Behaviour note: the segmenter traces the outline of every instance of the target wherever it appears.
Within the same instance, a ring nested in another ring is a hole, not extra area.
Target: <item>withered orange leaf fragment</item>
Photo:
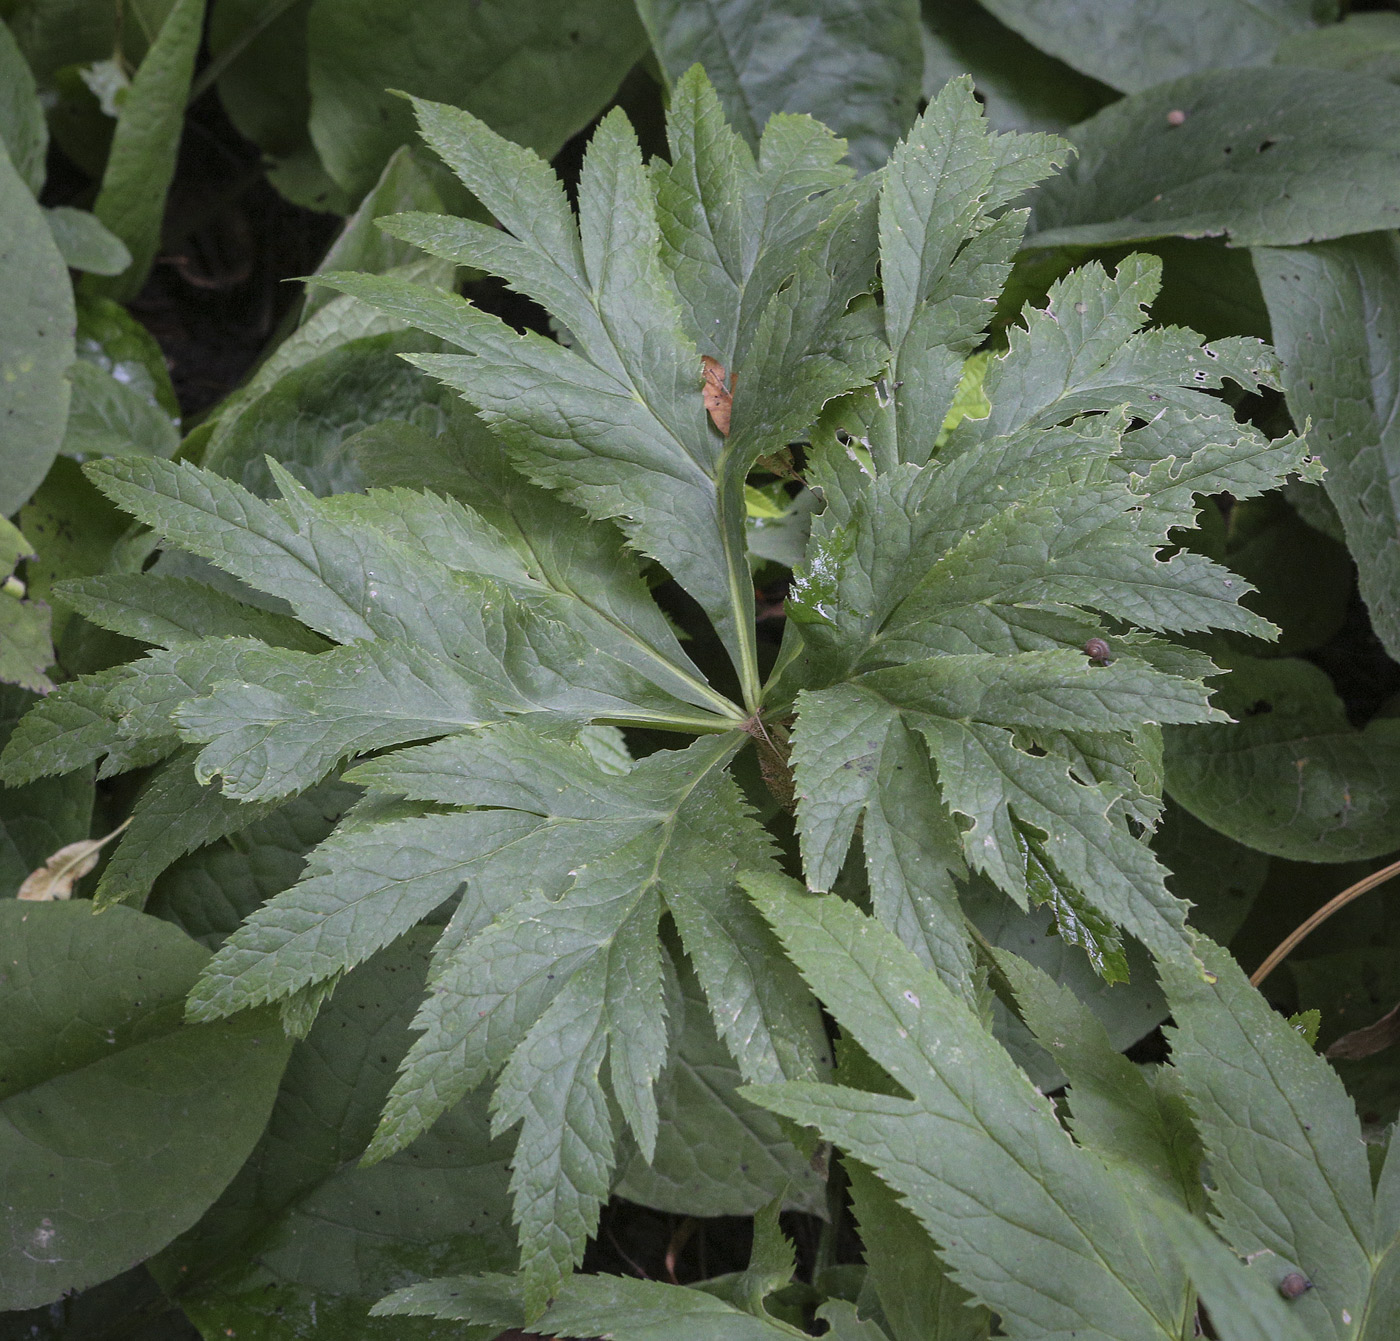
[[[729,436],[732,404],[732,390],[726,387],[727,370],[715,359],[707,355],[702,357],[703,383],[703,403],[718,431],[725,436]]]

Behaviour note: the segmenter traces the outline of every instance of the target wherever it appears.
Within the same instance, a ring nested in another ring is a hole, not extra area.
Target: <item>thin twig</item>
[[[1258,987],[1298,944],[1339,910],[1370,890],[1400,874],[1400,861],[1396,861],[1353,884],[1323,905],[1283,940],[1251,976],[1251,984]]]

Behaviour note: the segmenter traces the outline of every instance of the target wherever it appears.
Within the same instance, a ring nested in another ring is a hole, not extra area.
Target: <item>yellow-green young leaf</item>
[[[120,105],[113,140],[94,209],[97,219],[128,248],[132,263],[116,278],[91,277],[84,282],[86,291],[124,301],[140,290],[158,251],[166,195],[174,172],[192,74],[203,30],[205,0],[176,0],[135,74]]]
[[[0,1309],[32,1308],[107,1278],[150,1255],[193,1224],[223,1190],[253,1148],[266,1122],[290,1048],[273,1014],[265,1011],[207,1027],[183,1024],[183,999],[208,953],[171,925],[120,907],[98,918],[86,902],[32,903],[4,899],[0,904],[0,941],[5,947],[6,971],[0,986],[0,1006],[7,1024],[0,1040],[0,1201],[5,1247],[0,1253]]]

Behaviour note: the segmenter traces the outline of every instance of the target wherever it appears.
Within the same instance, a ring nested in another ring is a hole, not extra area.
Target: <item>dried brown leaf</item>
[[[102,847],[120,834],[130,822],[129,818],[107,835],[99,839],[86,839],[66,845],[52,854],[45,865],[31,872],[21,885],[16,897],[21,900],[38,901],[66,900],[71,898],[76,882],[93,870]]]
[[[727,370],[715,359],[707,355],[702,357],[703,383],[703,403],[714,424],[722,435],[729,436],[732,405],[732,390],[726,386]]]

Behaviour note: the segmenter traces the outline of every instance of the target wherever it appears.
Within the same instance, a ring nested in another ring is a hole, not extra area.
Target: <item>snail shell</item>
[[[1313,1283],[1299,1272],[1289,1272],[1279,1283],[1277,1288],[1280,1295],[1289,1300],[1296,1299],[1309,1290],[1313,1288]]]
[[[1095,637],[1088,640],[1083,646],[1083,651],[1090,661],[1098,665],[1107,665],[1112,659],[1110,649],[1105,640]]]

